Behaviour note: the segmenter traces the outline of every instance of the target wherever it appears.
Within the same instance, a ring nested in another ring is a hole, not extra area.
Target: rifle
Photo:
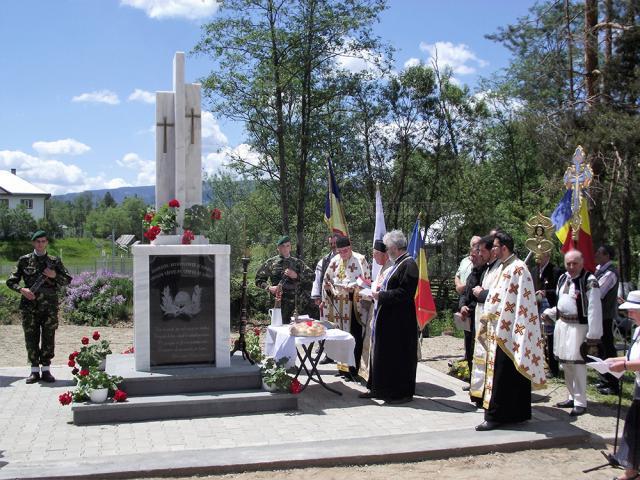
[[[29,289],[34,295],[38,292],[45,282],[50,277],[46,276],[42,271],[40,275],[40,277],[33,283]],[[53,265],[50,259],[47,258],[46,262],[45,269],[49,268],[50,270]]]

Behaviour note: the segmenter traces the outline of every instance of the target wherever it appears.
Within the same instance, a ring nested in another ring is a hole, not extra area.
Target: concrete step
[[[135,360],[133,355],[127,354],[117,354],[107,356],[106,370],[108,374],[121,376],[124,380],[120,386],[129,396],[144,396],[166,394],[230,391],[261,389],[261,377],[258,365],[252,365],[238,356],[232,357],[231,366],[227,368],[217,368],[213,366],[191,366],[154,369],[152,372],[143,372],[135,370]]]
[[[193,393],[187,393],[168,395],[157,395],[129,397],[127,401],[122,403],[105,403],[101,404],[87,403],[72,403],[73,421],[75,425],[82,425],[187,418],[240,414],[247,414],[291,410],[298,410],[298,395],[283,393],[273,393],[260,390],[246,390],[244,391]]]

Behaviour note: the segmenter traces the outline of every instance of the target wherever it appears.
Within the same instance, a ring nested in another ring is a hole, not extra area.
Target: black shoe
[[[319,363],[320,365],[324,365],[331,364],[335,363],[333,359],[332,359],[327,356],[324,356],[326,357],[319,361]]]
[[[475,429],[477,431],[488,431],[493,430],[500,427],[500,423],[498,422],[491,421],[485,420],[484,422],[476,426]]]
[[[564,401],[556,403],[555,406],[559,408],[573,408],[574,406],[574,401],[570,399]]]
[[[412,401],[414,397],[401,397],[403,398],[387,399],[385,400],[385,404],[390,405],[394,405],[407,403]]]
[[[376,398],[374,393],[370,391],[366,391],[358,395],[359,398],[365,399],[369,399]]]
[[[619,395],[619,388],[615,388],[610,386],[605,386],[607,387],[600,387],[597,389],[600,394],[605,395]]]
[[[41,375],[42,382],[43,381],[49,383],[53,383],[56,381],[52,374],[51,375],[50,371],[43,371]]]
[[[27,378],[25,382],[28,384],[30,384],[37,383],[40,379],[40,374],[37,372],[31,372],[30,376]]]
[[[586,411],[587,410],[586,407],[576,406],[571,410],[571,411],[569,414],[570,416],[575,417],[583,415]]]

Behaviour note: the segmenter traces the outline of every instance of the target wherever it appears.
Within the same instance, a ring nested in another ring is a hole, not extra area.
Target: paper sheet
[[[595,356],[587,355],[587,357],[595,361],[586,363],[587,366],[593,368],[601,374],[609,373],[617,378],[621,378],[625,371],[618,372],[614,372],[609,369],[609,364],[605,361]]]

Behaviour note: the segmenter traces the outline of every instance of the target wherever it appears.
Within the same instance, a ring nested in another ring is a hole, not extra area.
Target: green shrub
[[[0,284],[0,324],[4,324],[7,325],[13,323],[19,323],[20,317],[19,304],[21,295],[7,287],[3,279]]]

